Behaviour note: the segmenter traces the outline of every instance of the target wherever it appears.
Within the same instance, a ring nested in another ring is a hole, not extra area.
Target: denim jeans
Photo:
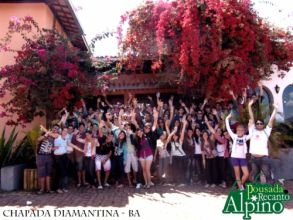
[[[266,182],[269,183],[273,183],[273,181],[271,175],[271,171],[270,167],[269,158],[268,156],[258,157],[251,156],[251,176],[253,181],[254,181],[260,178],[256,178],[256,175],[259,175],[260,171],[262,171],[266,178]]]
[[[194,155],[195,161],[195,171],[197,176],[197,180],[195,181],[201,181],[203,183],[205,179],[205,177],[203,165],[202,155],[200,154],[196,154]]]
[[[84,157],[84,165],[86,173],[86,176],[90,185],[94,185],[95,173],[95,160],[90,157]]]
[[[195,159],[194,155],[190,156],[187,156],[186,161],[187,159],[186,164],[186,180],[188,184],[192,182],[195,172]]]
[[[119,155],[121,156],[113,156],[112,160],[111,161],[111,168],[112,174],[116,182],[118,182],[120,184],[124,183],[123,182],[124,172],[124,168],[123,159],[124,161],[123,155]]]
[[[169,157],[165,157],[163,158],[159,158],[159,163],[158,172],[159,178],[162,178],[162,175],[166,174],[165,175],[165,179],[167,175],[167,174],[170,161],[170,158]]]
[[[67,185],[68,180],[67,179],[67,171],[68,159],[67,154],[62,154],[64,155],[55,155],[56,167],[59,174],[58,177],[58,188],[61,189],[65,188]]]

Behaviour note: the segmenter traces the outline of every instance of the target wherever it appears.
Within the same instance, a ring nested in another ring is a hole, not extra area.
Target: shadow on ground
[[[82,188],[70,188],[69,192],[64,194],[48,194],[38,195],[34,192],[16,191],[18,192],[0,192],[0,206],[26,206],[28,201],[32,203],[32,206],[42,207],[45,206],[52,206],[60,208],[65,207],[89,207],[87,206],[96,207],[124,207],[128,205],[130,197],[140,197],[145,200],[166,203],[172,205],[169,200],[164,200],[165,196],[171,194],[182,198],[182,196],[187,198],[191,197],[195,194],[198,194],[202,197],[224,197],[228,195],[230,188],[225,189],[218,187],[205,189],[202,185],[193,185],[191,186],[178,187],[172,186],[155,186],[150,189],[138,189],[125,187],[120,189],[113,187],[102,190]],[[287,181],[284,186],[292,196],[293,194],[293,181]],[[293,199],[284,206],[288,209],[293,209]]]

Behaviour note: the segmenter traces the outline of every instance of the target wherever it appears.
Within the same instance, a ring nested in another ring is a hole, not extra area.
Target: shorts
[[[102,165],[102,161],[106,159],[109,156],[105,155],[96,155],[95,162],[95,167],[96,171],[101,171]],[[108,171],[112,170],[111,169],[111,160],[109,159],[103,164],[103,168],[105,172]]]
[[[247,168],[247,160],[244,158],[230,158],[232,166],[234,167],[236,166],[238,167],[242,167],[246,166]]]
[[[76,156],[75,160],[76,159],[75,163],[76,161],[76,167],[77,171],[84,171],[84,157],[82,156]]]
[[[140,161],[144,161],[144,160],[148,161],[152,161],[153,159],[153,155],[150,155],[144,158],[142,157],[139,158]]]
[[[138,161],[136,155],[133,153],[128,153],[127,156],[126,164],[125,166],[125,170],[124,168],[125,173],[129,173],[131,169],[132,166],[133,171],[136,172],[138,171]]]
[[[37,169],[37,174],[39,178],[45,177],[47,176],[51,176],[52,173],[53,163],[52,155],[37,155],[36,161]]]

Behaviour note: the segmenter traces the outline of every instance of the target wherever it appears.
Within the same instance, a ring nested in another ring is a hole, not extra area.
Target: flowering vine
[[[201,0],[197,1],[191,0],[174,0],[172,1],[160,1],[156,2],[148,1],[136,9],[123,15],[118,33],[123,63],[129,68],[135,67],[144,60],[153,60],[153,71],[158,71],[161,65],[166,73],[177,73],[179,82],[182,87],[189,87],[192,92],[200,96],[227,97],[230,88],[236,93],[241,94],[243,88],[256,86],[258,81],[268,77],[272,74],[271,65],[276,64],[280,70],[288,71],[292,64],[292,34],[270,26],[263,21],[252,8],[250,0]],[[126,21],[130,22],[125,37],[122,33],[122,26]]]
[[[0,69],[0,78],[4,80],[0,87],[0,94],[1,98],[9,94],[13,97],[6,102],[2,103],[2,107],[3,111],[0,115],[3,117],[11,117],[7,124],[24,124],[32,121],[35,116],[41,116],[45,114],[49,123],[56,111],[62,108],[74,105],[82,96],[90,94],[95,95],[100,92],[101,88],[106,85],[106,80],[100,80],[90,58],[89,53],[80,51],[72,46],[69,40],[54,30],[41,29],[35,21],[29,16],[23,18],[11,17],[7,33],[0,41],[0,51],[4,53],[14,52],[15,56],[15,63],[12,65],[6,65]],[[21,35],[24,41],[22,46],[18,51],[12,48],[11,39],[16,34]],[[17,116],[16,120],[12,120],[13,116]]]

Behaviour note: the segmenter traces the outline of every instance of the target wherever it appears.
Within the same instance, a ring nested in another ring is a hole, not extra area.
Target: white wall
[[[272,75],[270,80],[266,81],[262,81],[263,85],[270,90],[271,93],[273,97],[273,102],[279,105],[279,112],[283,113],[283,102],[282,98],[283,92],[288,85],[293,84],[293,68],[291,68],[289,72],[287,72],[284,78],[282,78],[278,77],[279,72],[277,67],[275,66],[273,66],[274,74]],[[280,88],[279,93],[276,93],[275,88],[275,87],[277,84]]]

